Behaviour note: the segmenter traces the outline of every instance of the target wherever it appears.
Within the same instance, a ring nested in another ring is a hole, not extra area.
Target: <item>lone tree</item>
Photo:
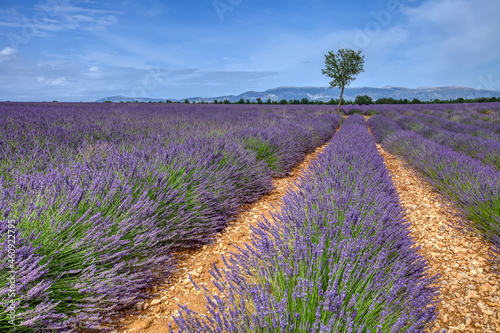
[[[322,73],[327,76],[334,79],[329,83],[331,88],[338,87],[336,88],[341,88],[341,92],[337,111],[339,113],[345,86],[348,86],[356,77],[359,73],[363,72],[364,59],[364,55],[362,56],[360,50],[356,51],[349,49],[339,49],[336,55],[330,51],[325,57],[325,69],[322,69]]]

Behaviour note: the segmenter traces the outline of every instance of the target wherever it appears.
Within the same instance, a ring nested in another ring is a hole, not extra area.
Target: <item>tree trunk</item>
[[[337,113],[340,113],[340,107],[342,102],[342,98],[344,91],[344,86],[342,86],[341,94],[340,96],[339,103],[337,109]]]

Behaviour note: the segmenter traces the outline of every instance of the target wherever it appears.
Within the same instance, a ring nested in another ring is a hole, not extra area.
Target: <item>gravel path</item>
[[[438,307],[439,315],[434,330],[445,329],[449,332],[500,332],[500,275],[493,272],[489,254],[489,244],[477,236],[465,233],[456,229],[458,224],[457,211],[412,169],[398,158],[386,152],[378,145],[379,152],[383,157],[399,194],[402,206],[408,211],[407,218],[411,223],[412,235],[416,244],[421,245],[421,251],[432,267],[430,274],[439,274],[441,277],[438,285],[441,291],[440,297],[441,301]]]

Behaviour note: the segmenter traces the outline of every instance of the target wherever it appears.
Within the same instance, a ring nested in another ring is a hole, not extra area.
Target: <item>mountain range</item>
[[[343,98],[346,100],[354,100],[357,95],[368,95],[374,100],[384,97],[398,99],[406,99],[411,100],[416,98],[422,101],[427,101],[437,99],[444,100],[461,98],[470,99],[481,97],[500,97],[500,90],[495,90],[475,89],[471,88],[454,86],[444,87],[425,87],[411,88],[388,86],[380,88],[366,87],[349,87],[345,89]],[[174,99],[169,99],[174,102],[188,100],[191,102],[208,102],[228,100],[231,102],[236,102],[243,98],[243,100],[256,101],[258,97],[263,101],[270,99],[274,101],[306,98],[310,100],[320,100],[325,102],[334,99],[338,99],[340,94],[340,90],[327,87],[278,87],[261,92],[251,91],[246,92],[239,95],[229,95],[214,97],[190,97],[178,100]],[[97,100],[96,102],[103,102],[107,101],[114,102],[165,102],[166,99],[149,98],[141,97],[111,96]]]

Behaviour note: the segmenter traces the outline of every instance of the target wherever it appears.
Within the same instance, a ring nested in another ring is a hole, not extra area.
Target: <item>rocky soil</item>
[[[440,297],[441,301],[438,306],[439,316],[432,331],[446,330],[450,333],[457,332],[500,332],[500,275],[492,271],[492,265],[489,260],[489,243],[477,236],[457,230],[459,223],[458,212],[425,181],[417,173],[398,158],[386,152],[379,145],[379,152],[384,158],[398,192],[402,206],[408,211],[407,218],[411,223],[412,235],[416,244],[421,247],[421,252],[426,258],[432,267],[429,273],[441,275],[438,285],[441,291]]]

